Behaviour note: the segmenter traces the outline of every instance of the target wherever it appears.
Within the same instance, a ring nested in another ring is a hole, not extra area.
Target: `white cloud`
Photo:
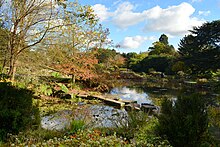
[[[91,7],[93,8],[95,14],[99,17],[100,21],[101,22],[106,20],[113,15],[112,14],[111,12],[108,12],[109,9],[103,5],[101,4],[97,4]]]
[[[212,12],[208,11],[199,11],[198,14],[201,15],[207,16]]]
[[[145,20],[145,17],[143,13],[138,13],[134,12],[135,6],[133,5],[129,2],[125,2],[121,4],[120,4],[115,12],[114,11],[113,23],[120,28],[123,29],[128,27],[139,23]]]
[[[191,16],[195,11],[195,9],[189,4],[184,2],[179,5],[175,6],[171,6],[165,9],[163,9],[159,7],[158,6],[148,10],[145,12],[146,14],[147,23],[144,29],[144,31],[148,32],[149,31],[163,32],[172,35],[176,36],[177,35],[181,35],[186,34],[188,30],[192,29],[192,26],[197,26],[201,25],[204,21],[200,20],[199,19],[195,17],[191,17]]]
[[[153,36],[151,37],[145,37],[137,35],[138,36],[130,37],[126,37],[119,43],[120,47],[120,48],[129,49],[136,49],[140,47],[145,41],[150,40],[154,40],[157,38]]]
[[[194,15],[195,9],[188,3],[184,2],[176,6],[168,6],[170,7],[164,9],[159,6],[156,6],[150,9],[139,12],[135,12],[135,5],[129,2],[123,2],[118,5],[117,9],[113,12],[109,12],[109,11],[110,10],[103,5],[97,4],[96,5],[92,7],[94,8],[95,12],[100,18],[103,21],[109,18],[113,23],[115,25],[119,28],[121,29],[125,29],[131,26],[135,25],[139,23],[146,23],[144,29],[142,29],[146,32],[161,32],[172,35],[173,36],[186,34],[191,28],[192,30],[192,26],[197,26],[201,25],[205,22],[204,21],[195,17],[192,17],[193,13]]]

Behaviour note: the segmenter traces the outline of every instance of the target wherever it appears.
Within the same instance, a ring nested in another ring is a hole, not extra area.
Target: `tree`
[[[123,57],[118,53],[117,53],[115,49],[107,49],[99,48],[97,51],[96,57],[98,60],[99,64],[103,65],[106,69],[107,69],[114,66],[120,66],[124,64],[124,57]]]
[[[208,71],[214,71],[220,68],[220,20],[215,20],[217,21],[207,22],[202,25],[202,26],[198,27],[194,27],[193,30],[190,30],[190,34],[181,39],[178,50],[179,50],[179,53],[181,56],[186,65],[188,65],[194,73],[204,73]]]
[[[4,26],[3,25],[2,18],[3,14],[0,14],[0,27]],[[0,0],[0,9],[2,9],[3,0]]]
[[[150,56],[149,56],[145,58],[140,62],[141,68],[140,68],[142,72],[149,72],[149,69],[153,69],[160,72],[164,72],[168,74],[169,74],[171,69],[170,70],[171,66],[170,68],[172,61],[173,63],[174,57],[170,56],[165,56],[159,55],[161,56],[156,55],[152,55]]]
[[[160,40],[153,43],[153,47],[149,47],[150,53],[149,51],[149,55],[170,55],[172,56],[176,54],[174,47],[171,45],[169,45],[168,38],[165,34],[162,34],[159,39]]]
[[[169,44],[168,39],[168,37],[164,34],[162,34],[159,39],[159,42],[164,43],[162,44],[168,45]]]
[[[142,72],[147,72],[150,70],[148,69],[153,69],[157,71],[169,73],[171,64],[173,61],[176,55],[177,55],[175,50],[173,46],[171,45],[169,45],[168,38],[165,34],[162,34],[159,39],[160,40],[153,43],[153,47],[149,47],[150,53],[149,51],[149,55],[140,62],[140,68]]]
[[[41,67],[55,70],[64,74],[68,75],[72,75],[73,83],[75,78],[86,80],[87,79],[91,79],[97,77],[95,65],[97,65],[98,61],[95,55],[97,53],[97,49],[100,48],[109,43],[108,38],[109,30],[104,28],[98,24],[98,20],[92,10],[91,6],[83,6],[76,2],[71,3],[66,3],[66,9],[63,9],[62,13],[65,19],[62,20],[63,23],[68,25],[61,26],[53,29],[47,34],[47,38],[42,41],[37,47],[36,54],[41,55],[40,58]]]
[[[8,59],[9,65],[9,69],[8,74],[13,80],[15,74],[16,66],[17,61],[20,55],[26,50],[38,44],[43,40],[50,29],[57,26],[51,23],[58,19],[56,14],[58,13],[54,6],[56,4],[51,0],[10,0],[2,2],[2,7],[0,13],[5,14],[0,17],[4,25],[8,29],[7,35],[9,39],[7,47],[7,51],[9,55]]]
[[[114,50],[108,49],[103,49],[99,48],[97,54],[97,58],[99,61],[99,63],[104,63],[108,64],[109,61],[113,59],[116,55],[117,54],[115,50],[113,49]]]
[[[126,60],[126,64],[127,68],[131,69],[138,72],[142,71],[143,69],[141,66],[140,62],[145,58],[148,56],[148,52],[143,52],[138,54],[134,52],[130,52],[132,53],[127,53],[125,56]]]

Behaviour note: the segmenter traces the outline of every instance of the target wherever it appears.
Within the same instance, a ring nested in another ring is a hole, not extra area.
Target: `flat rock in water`
[[[91,122],[90,122],[92,127],[104,127],[104,128],[108,127],[112,128],[127,124],[128,115],[126,111],[122,109],[123,110],[113,108],[113,107],[108,106],[94,105],[89,108],[92,116],[93,116]]]
[[[137,103],[137,101],[133,100],[119,100],[119,101],[124,103],[127,104],[132,104],[130,103],[134,104],[132,103]]]
[[[69,127],[72,120],[72,113],[74,113],[70,110],[63,110],[61,111],[57,111],[59,112],[46,116],[42,117],[41,120],[41,127],[47,130],[63,131],[64,129]]]
[[[147,113],[152,114],[158,114],[160,110],[159,111],[159,107],[152,104],[146,103],[142,103],[141,106],[141,110]]]

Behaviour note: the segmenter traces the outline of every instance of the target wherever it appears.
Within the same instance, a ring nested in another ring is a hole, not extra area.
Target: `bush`
[[[128,113],[128,117],[125,123],[124,121],[119,122],[119,123],[118,127],[110,129],[110,128],[106,130],[107,134],[112,134],[117,133],[115,134],[119,137],[122,137],[129,141],[134,138],[135,134],[139,129],[141,127],[145,125],[146,125],[147,121],[146,120],[148,119],[148,115],[145,113],[141,111],[140,112],[132,111]]]
[[[157,136],[156,131],[155,131],[158,124],[158,119],[155,117],[151,117],[153,118],[149,118],[144,126],[140,127],[138,131],[135,134],[135,139],[134,137],[135,142],[135,146],[153,146],[151,147],[158,146],[163,146],[170,147],[170,145],[168,141],[167,140],[163,140],[161,137]]]
[[[172,62],[174,59],[174,57],[168,56],[164,56],[152,55],[150,56],[149,56],[143,59],[140,63],[141,69],[140,67],[142,73],[143,72],[147,72],[152,69],[154,69],[155,71],[164,72],[162,73],[167,73],[167,75],[170,71],[171,73],[171,67],[170,67]]]
[[[89,146],[99,147],[104,146],[104,147],[108,146],[112,147],[114,146],[118,147],[123,146],[129,146],[125,141],[120,138],[119,137],[118,139],[116,135],[108,136],[103,135],[100,131],[96,130],[93,131],[91,130],[78,131],[76,134],[65,136],[57,132],[46,131],[44,130],[40,130],[31,134],[28,134],[28,136],[23,136],[26,134],[13,135],[9,141],[5,144],[2,145],[3,146],[17,146],[21,147],[26,146],[42,146],[46,147],[55,146],[59,147],[63,146],[68,147],[75,147],[80,146],[91,147]],[[0,147],[1,143],[0,141]]]
[[[39,116],[39,112],[37,108],[33,106],[32,107],[32,102],[33,94],[31,91],[24,89],[20,89],[15,87],[10,84],[12,83],[5,83],[1,82],[0,85],[0,94],[1,92],[0,99],[0,140],[4,140],[7,134],[8,133],[15,134],[31,126],[32,125],[38,125],[40,121]]]
[[[181,71],[186,72],[186,67],[185,63],[181,61],[179,61],[175,62],[172,66],[172,71],[178,73],[178,71]]]
[[[200,146],[204,140],[207,134],[208,124],[208,118],[205,98],[197,94],[194,94],[189,96],[184,96],[178,97],[178,99],[174,102],[170,100],[165,100],[162,104],[161,115],[159,116],[159,120],[158,131],[159,135],[165,139],[169,139],[167,140],[174,146],[182,146],[187,147],[192,146],[197,147],[195,146]]]

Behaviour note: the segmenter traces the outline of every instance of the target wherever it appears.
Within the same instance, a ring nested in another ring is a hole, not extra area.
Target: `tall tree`
[[[190,30],[190,34],[181,39],[178,50],[184,61],[191,69],[194,73],[203,73],[212,70],[216,71],[215,70],[220,68],[220,20],[215,20],[217,21],[207,22],[202,25],[202,26],[198,27],[194,27],[193,30]]]
[[[72,75],[73,79],[78,78],[85,79],[89,79],[93,77],[97,77],[97,74],[95,74],[95,65],[99,63],[95,56],[96,48],[100,48],[109,43],[108,38],[109,30],[104,28],[98,24],[98,20],[91,7],[89,6],[83,6],[76,2],[66,3],[66,9],[63,9],[63,17],[62,22],[67,25],[56,28],[51,32],[47,35],[47,39],[44,39],[41,44],[39,44],[38,48],[38,52],[42,53],[41,58],[46,63],[42,64],[46,68],[52,69],[68,75]]]
[[[169,45],[168,38],[165,34],[162,34],[159,39],[160,40],[153,43],[153,47],[149,47],[150,53],[149,51],[149,55],[171,55],[171,56],[176,54],[174,47],[171,45]]]
[[[8,30],[8,34],[7,34],[9,39],[7,48],[9,55],[9,68],[8,75],[13,79],[15,73],[16,65],[17,60],[21,53],[30,48],[40,43],[45,37],[48,32],[51,28],[56,27],[51,22],[56,22],[57,16],[56,18],[58,12],[55,7],[55,2],[52,0],[6,0],[8,1],[3,1],[2,6],[0,13],[5,14],[1,16],[1,20],[3,21],[4,25]]]
[[[159,42],[164,43],[162,44],[168,45],[169,44],[168,39],[168,37],[164,34],[162,34],[159,39]]]

